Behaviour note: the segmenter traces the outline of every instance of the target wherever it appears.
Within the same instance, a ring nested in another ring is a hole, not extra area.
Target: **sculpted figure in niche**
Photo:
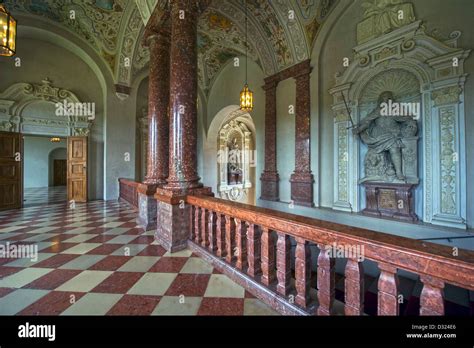
[[[377,107],[365,117],[353,131],[369,147],[364,161],[365,177],[362,182],[372,181],[387,182],[405,182],[405,177],[402,166],[403,161],[402,154],[402,149],[404,145],[401,139],[415,136],[417,132],[417,123],[412,116],[386,115],[382,110],[383,105],[394,103],[393,93],[388,91],[382,93],[379,97]]]
[[[233,138],[229,145],[228,168],[228,185],[242,184],[242,178],[241,155],[241,151],[238,142],[237,138]]]

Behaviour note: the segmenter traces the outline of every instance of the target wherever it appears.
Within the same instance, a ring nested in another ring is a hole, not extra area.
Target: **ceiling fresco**
[[[156,13],[165,11],[169,0],[4,0],[5,4],[10,11],[28,16],[35,15],[56,22],[79,36],[92,46],[108,66],[117,84],[130,85],[137,74],[145,69],[149,60],[149,53],[142,41],[145,24],[156,7]],[[248,56],[259,65],[266,75],[270,75],[309,58],[312,45],[320,27],[337,0],[247,0],[248,22]],[[198,52],[199,80],[203,90],[208,91],[218,73],[227,62],[239,55],[244,55],[246,50],[245,35],[245,0],[212,0],[211,4],[202,15],[198,25]],[[75,20],[70,17],[72,9],[75,14]],[[158,15],[153,20],[160,20],[163,16]]]

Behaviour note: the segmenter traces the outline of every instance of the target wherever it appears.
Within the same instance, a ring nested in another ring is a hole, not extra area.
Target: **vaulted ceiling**
[[[164,11],[167,0],[4,0],[5,5],[13,14],[18,13],[26,17],[37,16],[56,22],[78,35],[94,48],[107,64],[114,76],[116,83],[129,85],[138,72],[146,67],[149,60],[149,55],[141,40],[144,30],[144,25],[148,20],[153,9],[157,6],[157,11]],[[321,25],[337,0],[247,0],[248,20],[248,46],[249,58],[258,63],[266,75],[270,75],[309,58],[313,42]],[[236,56],[245,54],[245,0],[212,0],[211,4],[202,15],[198,25],[199,69],[199,79],[201,87],[205,92],[209,89],[219,71],[228,61]]]

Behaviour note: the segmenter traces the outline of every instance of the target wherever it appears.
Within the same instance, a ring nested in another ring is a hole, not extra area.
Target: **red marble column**
[[[148,132],[147,165],[147,174],[144,183],[149,184],[165,184],[168,176],[169,130],[169,119],[168,115],[169,107],[169,90],[170,82],[169,77],[170,61],[169,57],[170,41],[170,37],[169,24],[157,32],[150,35],[147,39],[150,52],[150,67],[148,93],[149,98],[148,105]]]
[[[279,201],[279,177],[277,167],[276,126],[277,122],[276,113],[276,89],[279,81],[273,78],[267,78],[263,87],[265,91],[265,167],[260,179],[262,184],[261,191],[261,199],[273,201]]]
[[[211,0],[169,0],[171,27],[170,68],[170,76],[169,139],[169,150],[168,177],[164,186],[157,188],[156,192],[158,219],[155,237],[159,243],[171,252],[179,251],[187,247],[188,242],[192,210],[190,206],[185,203],[185,197],[190,194],[213,195],[211,188],[202,186],[197,171],[197,25],[199,16],[209,4]]]
[[[306,206],[314,207],[313,198],[313,187],[314,179],[311,170],[310,145],[310,114],[311,110],[310,99],[310,77],[311,69],[309,59],[303,63],[298,65],[298,70],[295,77],[296,81],[296,103],[295,134],[295,170],[290,179],[291,185],[291,198],[295,204]]]
[[[171,32],[172,38],[170,54],[171,58],[170,87],[170,103],[169,174],[165,188],[175,191],[183,191],[194,188],[202,187],[197,171],[197,77],[198,73],[197,58],[197,26],[199,15],[198,1],[192,0],[170,0],[171,12]]]
[[[137,224],[147,230],[156,228],[157,211],[156,202],[153,196],[158,186],[164,184],[168,175],[168,160],[169,146],[168,141],[169,123],[168,119],[169,101],[169,63],[170,33],[169,22],[165,22],[159,30],[155,28],[147,28],[146,35],[146,43],[150,51],[148,110],[148,137],[147,160],[147,173],[144,182],[138,186],[139,200],[139,215],[137,219]]]

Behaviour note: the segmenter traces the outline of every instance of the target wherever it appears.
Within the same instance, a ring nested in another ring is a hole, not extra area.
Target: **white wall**
[[[53,151],[61,148],[66,149],[67,145],[65,140],[63,139],[58,143],[52,143],[48,137],[24,136],[24,188],[34,188],[50,186],[50,175],[51,177],[50,169],[49,154]],[[62,159],[67,159],[64,155]]]

